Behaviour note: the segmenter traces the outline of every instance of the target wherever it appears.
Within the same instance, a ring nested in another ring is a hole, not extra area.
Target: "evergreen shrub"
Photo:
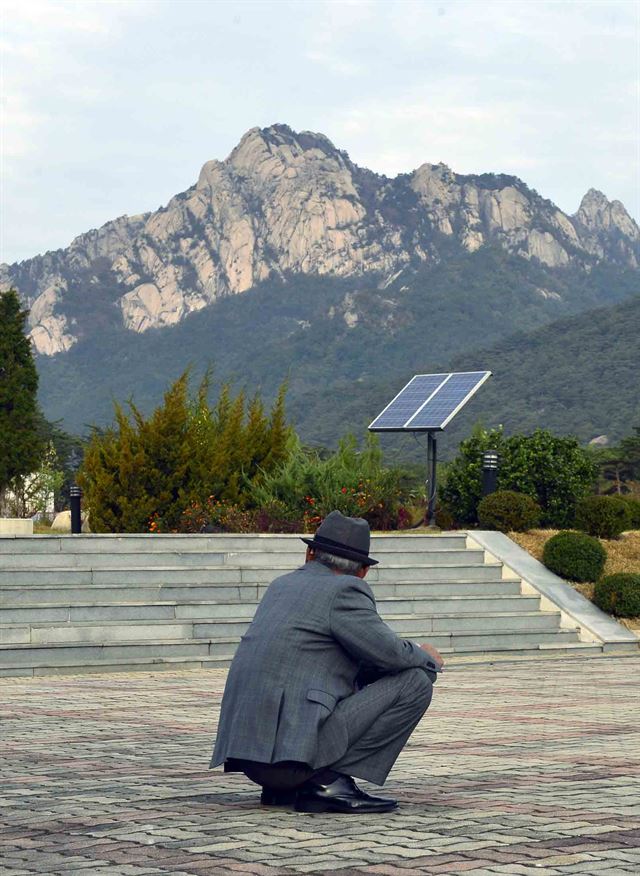
[[[576,510],[576,527],[590,535],[601,538],[612,539],[618,538],[621,533],[630,527],[630,507],[623,499],[613,496],[592,495],[584,498],[578,503]]]
[[[565,579],[578,582],[593,582],[598,581],[602,574],[606,559],[606,551],[597,539],[582,532],[564,531],[551,537],[545,544],[543,552],[543,564],[553,572]]]
[[[640,574],[619,573],[604,577],[601,581],[597,582],[595,586],[593,602],[601,609],[615,616],[627,618],[632,617],[640,617]]]
[[[379,442],[375,435],[367,434],[363,448],[359,450],[356,438],[350,435],[341,441],[336,452],[325,458],[318,451],[303,447],[297,437],[291,437],[285,460],[253,483],[247,499],[248,505],[256,509],[274,509],[274,515],[289,521],[301,521],[304,531],[313,531],[329,512],[336,509],[348,516],[364,517],[373,529],[388,529],[403,528],[411,524],[412,516],[406,508],[415,498],[409,488],[405,471],[384,467]]]
[[[640,530],[640,497],[628,495],[620,497],[627,505],[629,513],[629,528],[633,530]]]
[[[453,530],[458,528],[455,518],[450,509],[446,506],[442,505],[437,507],[435,513],[435,520],[436,526],[443,530],[448,531]]]
[[[483,498],[478,507],[478,517],[479,525],[483,528],[500,531],[505,533],[510,531],[523,532],[535,527],[540,523],[541,508],[536,501],[528,495],[508,490],[501,490],[493,493]]]
[[[26,335],[29,310],[23,310],[17,292],[11,289],[0,293],[0,504],[6,490],[21,491],[25,479],[40,466],[46,445],[42,432],[42,419],[37,402],[38,378],[31,342]]]
[[[561,528],[573,525],[576,503],[592,491],[598,467],[574,437],[556,436],[545,430],[536,430],[530,435],[517,434],[506,438],[501,429],[486,430],[476,426],[471,436],[460,444],[458,455],[447,467],[446,482],[440,492],[441,498],[463,525],[477,523],[477,510],[482,497],[482,453],[492,448],[499,453],[498,489],[528,494],[541,506],[541,525]]]
[[[284,459],[291,430],[285,419],[283,387],[268,415],[257,397],[246,406],[243,394],[233,398],[228,387],[224,387],[215,406],[210,408],[208,402],[208,375],[203,380],[195,398],[190,398],[186,371],[166,392],[163,404],[146,418],[131,401],[129,417],[119,405],[115,406],[116,423],[104,431],[95,429],[86,451],[78,479],[83,490],[93,532],[164,532],[193,531],[197,517],[206,525],[209,503],[222,503],[237,527],[250,526],[243,516],[246,492],[254,480],[261,477]]]

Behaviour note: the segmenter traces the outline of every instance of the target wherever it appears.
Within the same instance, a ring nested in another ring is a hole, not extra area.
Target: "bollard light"
[[[497,451],[493,450],[488,450],[483,453],[482,458],[482,495],[485,496],[496,491],[497,484],[497,478],[499,462],[499,457]]]
[[[81,503],[82,491],[80,487],[76,485],[72,485],[70,489],[71,530],[71,534],[81,534]]]

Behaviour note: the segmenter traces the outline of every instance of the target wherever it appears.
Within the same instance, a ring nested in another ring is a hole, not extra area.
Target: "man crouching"
[[[444,662],[435,648],[401,639],[379,617],[371,588],[364,579],[370,566],[378,562],[369,556],[370,534],[368,522],[332,511],[323,522],[312,539],[302,539],[308,546],[304,566],[271,582],[233,659],[227,680],[211,768],[225,762],[225,771],[240,771],[262,788],[261,802],[266,805],[295,805],[297,812],[385,813],[398,807],[397,800],[369,795],[356,786],[353,776],[382,786],[404,745],[430,704],[433,684]]]

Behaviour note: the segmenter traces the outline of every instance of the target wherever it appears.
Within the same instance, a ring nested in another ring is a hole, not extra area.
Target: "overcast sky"
[[[516,175],[571,214],[590,186],[622,201],[636,219],[640,218],[640,2],[629,0],[598,2],[493,2],[386,0],[195,2],[191,0],[126,0],[122,2],[2,0],[3,105],[2,260],[10,262],[68,245],[74,236],[122,214],[153,210],[194,182],[205,160],[225,158],[247,128],[279,122],[326,134],[358,164],[389,175],[410,171],[422,163],[443,161],[458,172],[503,172]]]

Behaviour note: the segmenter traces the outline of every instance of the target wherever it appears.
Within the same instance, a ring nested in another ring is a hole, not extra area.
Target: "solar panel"
[[[446,379],[448,375],[444,373],[431,375],[415,375],[372,423],[369,428],[402,428],[406,422],[416,411],[438,388]]]
[[[492,373],[488,371],[478,371],[414,376],[369,426],[371,431],[429,431],[442,430],[488,378]]]

